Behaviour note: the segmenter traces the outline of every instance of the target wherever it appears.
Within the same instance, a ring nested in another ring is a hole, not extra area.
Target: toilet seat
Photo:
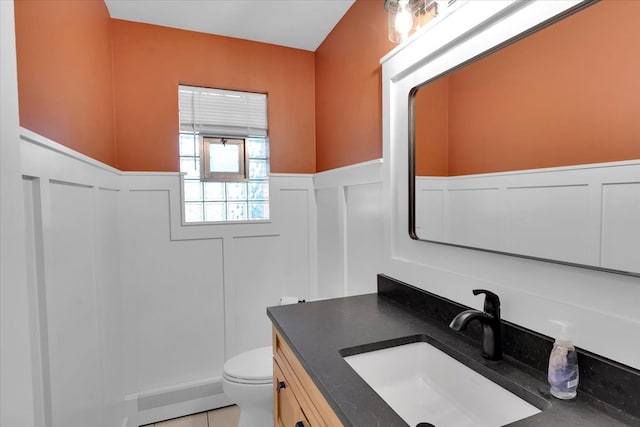
[[[225,380],[235,383],[246,384],[269,384],[273,382],[272,346],[265,346],[238,355],[228,360],[224,365],[224,371],[223,376]]]
[[[260,380],[252,379],[241,378],[237,378],[224,374],[223,377],[227,382],[238,384],[247,385],[268,385],[272,384],[273,379],[263,380],[265,379]]]

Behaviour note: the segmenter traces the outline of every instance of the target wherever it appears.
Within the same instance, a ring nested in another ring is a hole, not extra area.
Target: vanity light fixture
[[[432,0],[384,0],[384,6],[388,14],[388,36],[390,41],[397,43],[401,43],[435,16],[437,12],[436,1]]]

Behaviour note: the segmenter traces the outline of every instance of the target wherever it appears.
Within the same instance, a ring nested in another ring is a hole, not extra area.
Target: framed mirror
[[[569,15],[535,29],[412,89],[409,98],[409,234],[416,239],[640,276],[640,58],[638,54],[640,2],[630,1],[587,2]]]

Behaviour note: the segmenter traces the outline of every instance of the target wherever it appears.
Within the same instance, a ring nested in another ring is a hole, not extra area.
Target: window
[[[180,171],[185,173],[183,190],[185,222],[207,222],[269,220],[269,144],[267,133],[266,94],[261,94],[179,85],[180,134],[179,143]]]
[[[245,139],[233,138],[211,137],[203,137],[201,163],[202,179],[208,181],[248,181],[247,172],[248,168],[246,164],[248,160],[245,147]]]

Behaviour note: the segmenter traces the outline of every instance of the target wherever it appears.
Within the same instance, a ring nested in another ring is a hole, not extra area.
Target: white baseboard
[[[126,427],[136,427],[165,420],[228,406],[233,404],[223,392],[222,387],[222,380],[219,376],[202,381],[195,381],[129,395],[126,398],[128,414]]]
[[[215,395],[206,397],[177,403],[138,412],[138,421],[139,425],[143,425],[192,414],[228,406],[233,404],[223,392]]]
[[[125,418],[125,423],[123,427],[137,427],[140,425],[138,421],[137,394],[127,394],[124,399],[125,410],[127,415]]]

